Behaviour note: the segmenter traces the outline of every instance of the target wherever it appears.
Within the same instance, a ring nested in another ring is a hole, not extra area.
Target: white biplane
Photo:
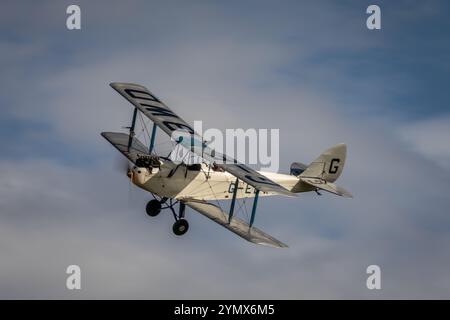
[[[186,205],[202,214],[250,242],[276,247],[288,247],[285,244],[253,226],[259,197],[277,195],[294,196],[298,193],[313,191],[318,192],[322,190],[344,197],[352,197],[349,192],[333,184],[342,172],[346,157],[346,144],[339,144],[327,150],[309,165],[294,162],[291,166],[290,175],[268,172],[259,172],[213,149],[194,131],[192,127],[178,116],[147,89],[140,85],[128,83],[111,83],[111,87],[134,105],[132,121],[128,134],[117,132],[102,132],[101,135],[107,140],[133,164],[127,168],[127,174],[133,184],[151,193],[154,199],[148,202],[146,209],[147,214],[152,217],[158,215],[162,209],[170,209],[175,219],[172,231],[177,235],[184,235],[189,227],[185,214]],[[201,163],[190,164],[183,162],[176,163],[169,158],[155,153],[155,140],[157,127],[170,136],[176,145],[181,145],[191,153],[201,158]],[[138,112],[149,118],[153,123],[149,146],[144,145],[135,135],[135,126]],[[235,213],[237,199],[246,199],[254,198],[251,210],[251,215],[247,215],[247,219],[240,219]],[[220,206],[207,201],[232,200],[227,211]],[[179,205],[178,214],[174,208],[175,204]]]

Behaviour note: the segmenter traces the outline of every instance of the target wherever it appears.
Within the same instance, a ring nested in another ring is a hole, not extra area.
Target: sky
[[[349,299],[450,298],[450,200],[447,193],[450,187],[450,92],[449,4],[445,1],[41,1],[3,1],[0,12],[0,132],[3,143],[0,159],[0,298],[127,299]],[[308,193],[294,199],[277,197],[261,199],[255,225],[289,245],[289,249],[274,249],[250,244],[188,208],[189,232],[181,238],[172,234],[173,218],[165,212],[151,219],[143,211],[150,195],[130,186],[125,176],[116,170],[118,153],[99,134],[103,131],[116,131],[130,123],[132,107],[109,87],[109,82],[136,82],[145,85],[186,121],[203,120],[203,128],[275,128],[280,130],[280,172],[287,173],[292,162],[309,163],[327,148],[343,141],[348,145],[347,165],[337,183],[353,193],[354,199]],[[73,3],[81,7],[81,30],[66,30],[66,7]],[[66,267],[73,264],[80,265],[82,290],[66,290]],[[381,7],[381,30],[366,29],[366,8],[373,3]],[[366,289],[367,267],[375,264],[381,268],[381,290]]]

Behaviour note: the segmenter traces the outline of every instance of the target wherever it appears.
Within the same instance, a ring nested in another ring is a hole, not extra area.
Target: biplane
[[[127,175],[133,184],[150,193],[153,198],[146,204],[146,213],[152,217],[157,216],[164,209],[170,210],[174,217],[173,232],[178,236],[185,234],[189,227],[185,214],[187,206],[207,217],[248,241],[257,244],[275,247],[287,247],[287,245],[254,226],[256,211],[259,198],[263,196],[295,196],[299,193],[325,191],[344,197],[353,197],[348,191],[334,184],[342,172],[346,157],[346,144],[339,144],[325,151],[309,165],[295,162],[290,166],[290,175],[270,172],[259,172],[236,160],[211,148],[193,128],[146,88],[138,84],[114,82],[109,85],[134,106],[131,124],[127,133],[117,132],[104,132],[100,134],[128,159]],[[169,156],[159,155],[155,152],[155,141],[157,128],[166,133],[177,146],[181,146],[201,159],[200,163],[175,162]],[[152,131],[148,131],[149,139],[148,146],[139,140],[135,133],[137,114],[143,115],[153,122]],[[251,209],[246,218],[238,217],[236,213],[237,200],[253,199]],[[225,209],[211,202],[229,200],[229,208]]]

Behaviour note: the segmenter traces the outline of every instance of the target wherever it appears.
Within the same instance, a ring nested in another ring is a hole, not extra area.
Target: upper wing
[[[218,166],[228,172],[252,186],[256,189],[265,192],[273,192],[281,195],[292,196],[296,196],[296,194],[291,192],[277,183],[271,180],[265,176],[254,170],[242,164],[238,163],[230,164],[227,163],[223,164],[218,164]]]
[[[228,221],[228,214],[223,211],[218,207],[205,201],[195,200],[187,200],[185,204],[207,217],[250,242],[263,245],[282,248],[287,246],[287,245],[267,234],[255,227],[250,227],[248,223],[236,217],[232,218],[230,224]]]
[[[137,138],[133,138],[130,148],[128,147],[130,140],[130,136],[127,134],[115,132],[102,132],[101,135],[107,140],[120,152],[132,162],[135,164],[138,157],[138,155],[148,154],[148,150]]]
[[[137,84],[127,83],[122,83],[114,82],[109,85],[118,92],[130,102],[139,110],[150,119],[159,127],[170,136],[171,136],[174,131],[184,131],[194,135],[194,131],[192,127],[179,117],[161,101],[156,97],[145,87]]]

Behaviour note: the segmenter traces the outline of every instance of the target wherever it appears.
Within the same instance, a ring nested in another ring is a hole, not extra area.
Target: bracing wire
[[[146,145],[150,143],[150,132],[148,126],[150,122],[150,120],[145,121],[144,116],[143,118],[142,113],[138,112],[139,117],[139,121],[142,128],[137,136],[138,139],[142,134],[144,137],[144,141]],[[170,146],[171,150],[174,146],[174,142],[171,140],[167,141],[165,141],[157,143],[154,145],[154,152],[157,154],[156,150],[161,148],[161,150],[163,146]]]

